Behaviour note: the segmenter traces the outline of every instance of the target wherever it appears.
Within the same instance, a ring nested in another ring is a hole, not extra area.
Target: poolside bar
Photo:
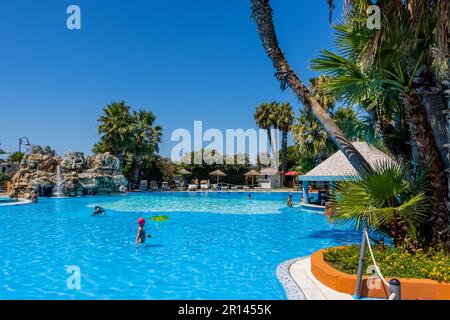
[[[341,151],[338,151],[304,175],[300,176],[299,179],[302,184],[303,205],[309,205],[311,202],[309,195],[310,194],[309,189],[310,185],[317,183],[323,183],[328,186],[329,190],[333,189],[337,181],[347,180],[352,177],[357,177],[358,173]],[[352,142],[355,147],[369,163],[373,167],[377,167],[380,163],[388,161],[393,161],[390,157],[378,149],[366,142]],[[319,202],[320,200],[320,190],[319,192]]]

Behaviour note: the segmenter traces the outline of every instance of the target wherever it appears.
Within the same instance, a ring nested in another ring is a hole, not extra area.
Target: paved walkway
[[[305,257],[307,258],[300,259],[295,262],[290,266],[289,271],[291,276],[299,287],[307,300],[353,300],[352,296],[348,294],[342,293],[334,290],[326,286],[316,279],[311,272],[311,268],[310,257]]]

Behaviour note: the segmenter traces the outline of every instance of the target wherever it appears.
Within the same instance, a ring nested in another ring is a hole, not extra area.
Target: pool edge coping
[[[276,269],[276,275],[278,280],[281,284],[286,294],[287,300],[307,300],[305,295],[292,276],[290,272],[290,267],[295,263],[300,260],[308,258],[310,256],[305,256],[303,257],[299,257],[287,260],[278,265]]]
[[[1,204],[0,203],[0,207],[15,206],[24,205],[33,203],[32,201],[24,198],[19,198],[18,201],[9,203]]]

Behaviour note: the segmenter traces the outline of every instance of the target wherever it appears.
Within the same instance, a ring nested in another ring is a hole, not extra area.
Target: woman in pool
[[[144,227],[145,223],[145,219],[143,218],[139,218],[138,221],[138,230],[136,240],[136,245],[143,243],[145,243],[146,236],[147,237],[151,237],[151,235],[147,235],[145,230]]]
[[[334,223],[334,210],[331,202],[329,201],[325,203],[325,210],[324,214],[328,217],[329,222]]]

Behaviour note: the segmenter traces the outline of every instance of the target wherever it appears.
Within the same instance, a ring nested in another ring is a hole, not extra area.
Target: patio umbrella
[[[293,187],[295,184],[295,176],[298,175],[298,172],[294,171],[290,171],[286,173],[285,172],[285,176],[292,176],[293,178]]]
[[[228,176],[225,173],[220,170],[217,170],[212,172],[208,175],[216,176],[217,178],[217,185],[219,182],[219,178],[222,176]]]
[[[253,170],[251,170],[243,175],[247,177],[251,176],[252,178],[252,187],[254,183],[254,176],[259,176],[260,174],[260,173],[252,169]]]

